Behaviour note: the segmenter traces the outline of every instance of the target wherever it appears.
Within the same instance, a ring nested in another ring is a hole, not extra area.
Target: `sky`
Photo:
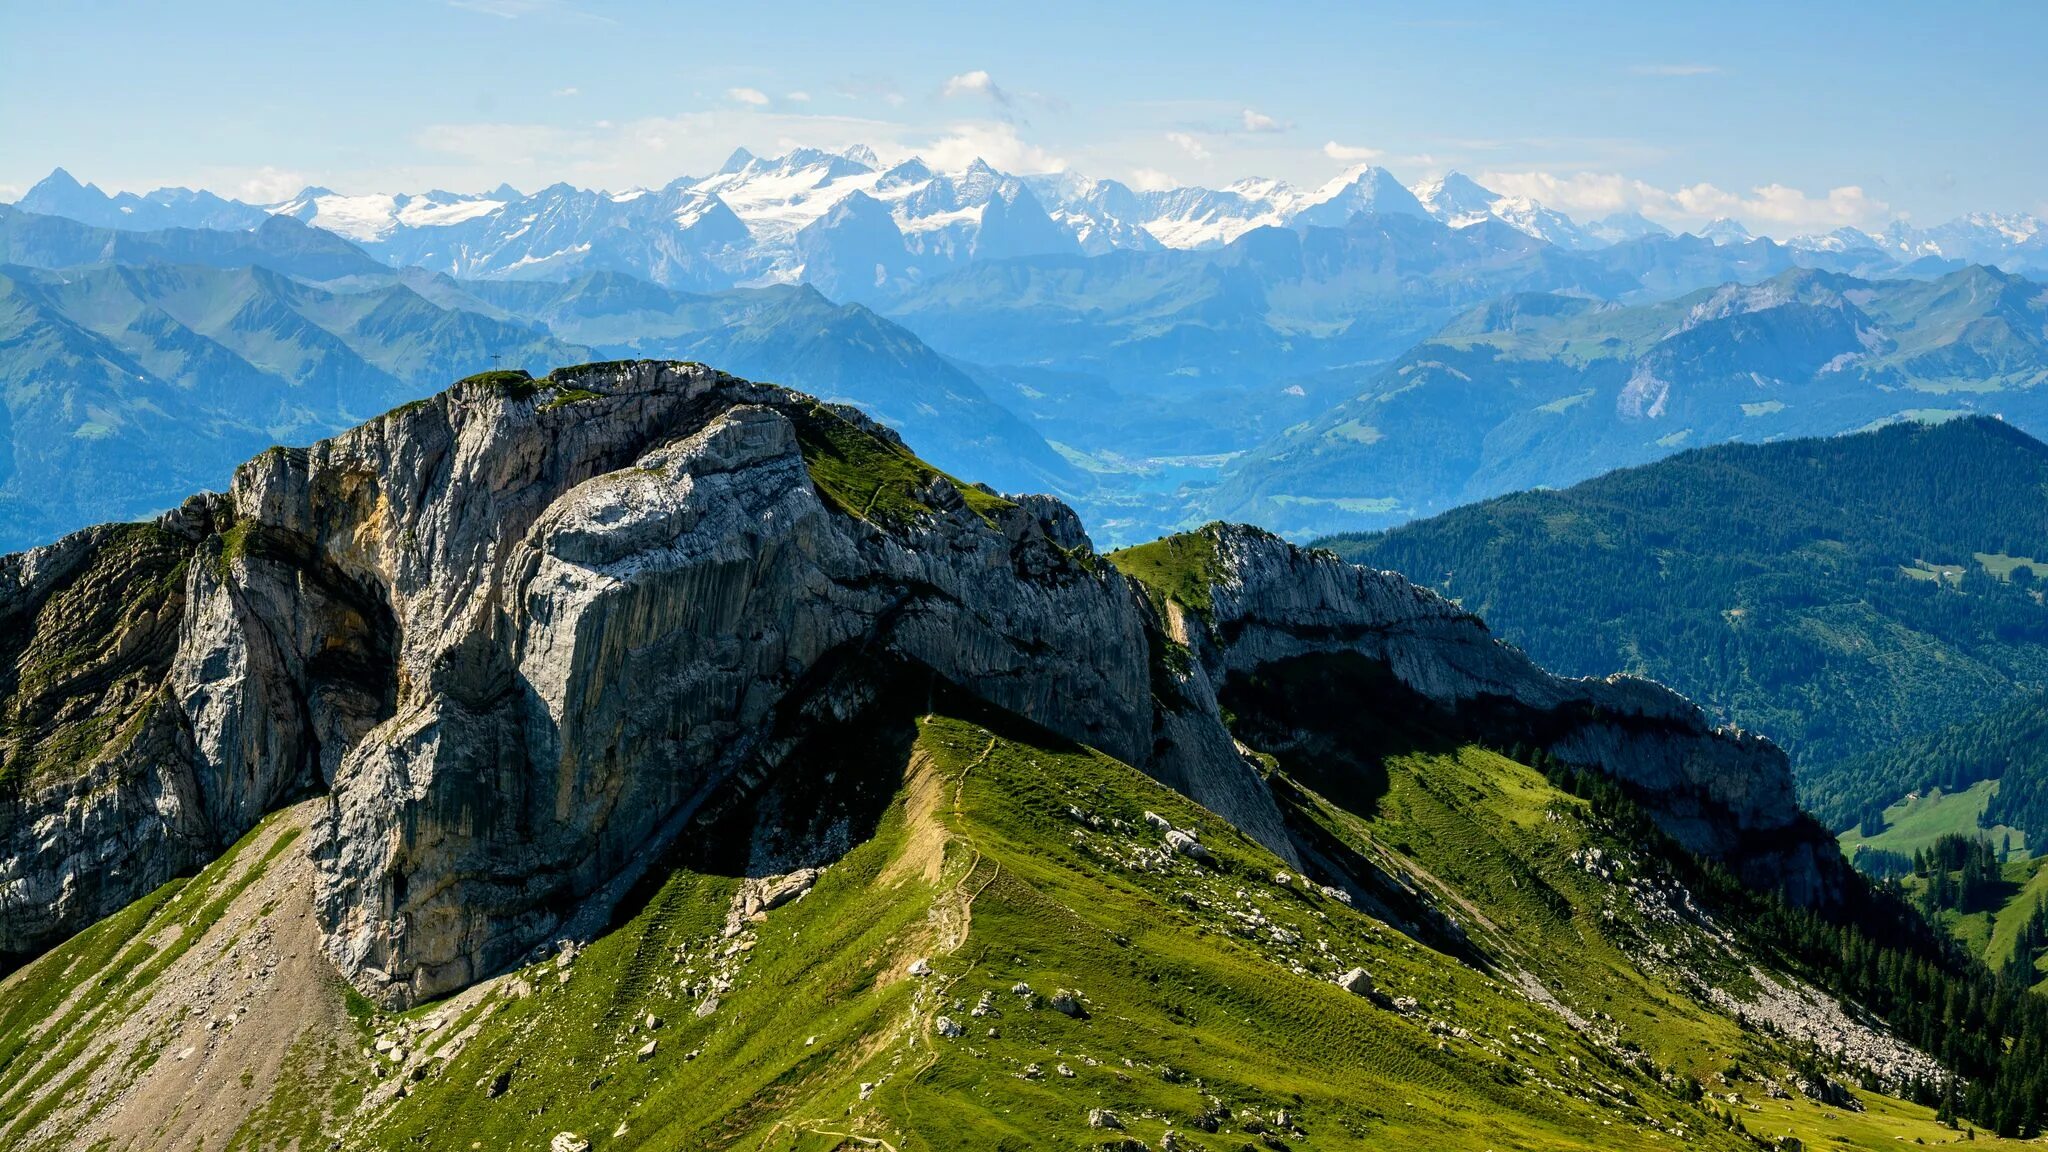
[[[56,166],[110,191],[189,185],[256,202],[280,201],[311,183],[353,193],[571,184],[617,190],[713,172],[736,146],[771,155],[794,145],[870,145],[886,159],[917,153],[944,167],[981,157],[1010,172],[1069,170],[1149,188],[1270,176],[1313,186],[1360,162],[1381,164],[1409,183],[1453,169],[1584,218],[1630,209],[1679,226],[1726,215],[1777,236],[1908,219],[1927,226],[1973,210],[2048,214],[2047,75],[2048,3],[1388,4],[1093,3],[957,4],[689,4],[591,0],[356,0],[343,4],[0,0],[0,200],[12,200]]]

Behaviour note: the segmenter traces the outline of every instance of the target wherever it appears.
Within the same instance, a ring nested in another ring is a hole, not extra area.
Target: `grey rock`
[[[356,987],[388,1006],[440,996],[522,961],[548,940],[585,938],[694,820],[772,777],[817,723],[859,716],[876,692],[854,659],[918,669],[1154,775],[1300,867],[1272,792],[1220,720],[1217,686],[1280,658],[1345,649],[1385,663],[1402,683],[1447,708],[1499,701],[1554,719],[1551,753],[1620,778],[1678,840],[1817,902],[1839,857],[1800,825],[1783,756],[1759,737],[1716,729],[1675,693],[1639,680],[1561,680],[1491,638],[1477,618],[1394,575],[1356,568],[1248,528],[1213,531],[1222,573],[1206,620],[1165,608],[1098,558],[1072,511],[1044,496],[980,506],[935,475],[915,493],[924,510],[897,520],[842,510],[812,481],[803,439],[840,426],[893,446],[894,434],[853,412],[686,363],[639,362],[572,369],[531,390],[470,381],[304,450],[272,450],[241,468],[228,495],[196,499],[148,530],[109,525],[0,561],[0,654],[17,661],[82,629],[121,672],[117,690],[62,684],[0,701],[13,714],[98,719],[124,735],[87,761],[37,780],[0,806],[0,953],[30,954],[213,857],[279,804],[317,793],[325,803],[310,839],[326,953]],[[830,853],[757,871],[742,892],[740,923],[803,894]],[[152,564],[163,591],[107,620],[89,610],[128,562]],[[1153,657],[1171,635],[1197,658],[1165,671]]]

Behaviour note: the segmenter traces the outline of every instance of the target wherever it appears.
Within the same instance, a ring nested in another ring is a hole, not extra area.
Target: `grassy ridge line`
[[[1458,892],[1457,911],[1498,959],[1494,973],[1465,965],[1305,884],[1219,818],[1123,764],[1015,724],[924,717],[900,791],[873,837],[827,868],[811,892],[730,938],[723,930],[738,879],[678,869],[628,922],[591,944],[566,968],[540,963],[492,983],[435,1034],[445,1056],[401,1099],[359,1111],[343,1145],[370,1148],[545,1146],[558,1131],[581,1132],[599,1149],[883,1147],[916,1150],[1092,1146],[1124,1135],[1087,1127],[1089,1109],[1114,1111],[1135,1140],[1230,1152],[1274,1134],[1290,1147],[1493,1149],[1753,1148],[1717,1118],[1732,1112],[1753,1130],[1867,1148],[1956,1138],[1919,1109],[1867,1095],[1867,1113],[1836,1115],[1810,1100],[1769,1101],[1769,1116],[1727,1103],[1689,1104],[1674,1085],[1741,1069],[1726,1090],[1757,1091],[1748,1079],[1782,1063],[1781,1047],[1695,1005],[1669,973],[1647,975],[1632,962],[1652,939],[1678,954],[1684,936],[1610,923],[1615,888],[1573,860],[1588,845],[1621,851],[1532,769],[1478,749],[1394,757],[1378,808],[1361,816],[1303,790],[1315,817],[1416,884]],[[251,1117],[235,1147],[306,1141],[310,1118],[376,1082],[321,1081],[334,1049],[360,1037],[310,1037],[293,1062],[310,1073]],[[1523,968],[1600,1026],[1580,1029],[1523,993],[1513,972]],[[1408,1011],[1340,991],[1330,976],[1354,965],[1368,967],[1384,997],[1413,997]],[[1206,862],[1163,851],[1147,811],[1200,835]],[[116,952],[39,975],[88,997]],[[213,905],[231,864],[192,893],[163,924]],[[722,971],[734,978],[705,1017],[687,989]],[[1072,1018],[1048,1002],[1064,988],[1086,1007]],[[964,1025],[964,1036],[939,1036],[940,1015]],[[986,992],[994,1014],[972,1015]],[[909,975],[922,957],[934,975]]]
[[[1125,575],[1139,582],[1156,603],[1173,600],[1206,621],[1212,612],[1212,588],[1224,579],[1213,533],[1208,529],[1166,536],[1151,542],[1113,551],[1105,557]]]

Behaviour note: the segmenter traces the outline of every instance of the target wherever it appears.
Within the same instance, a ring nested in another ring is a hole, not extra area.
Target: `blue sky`
[[[1387,5],[1067,4],[1038,0],[979,13],[959,4],[665,4],[572,0],[156,4],[75,1],[5,5],[0,25],[0,198],[11,199],[58,164],[111,190],[189,183],[254,200],[278,199],[311,182],[353,192],[569,183],[617,189],[711,171],[732,149],[868,143],[886,156],[914,153],[955,164],[979,154],[1012,171],[1066,168],[1146,185],[1223,182],[1255,174],[1317,184],[1353,162],[1379,162],[1409,181],[1453,167],[1583,216],[1632,207],[1677,223],[1728,214],[1775,235],[1906,216],[1927,225],[1969,210],[2048,212],[2047,82],[2048,4]]]

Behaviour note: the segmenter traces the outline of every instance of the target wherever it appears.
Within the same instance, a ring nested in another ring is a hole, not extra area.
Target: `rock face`
[[[1831,837],[1797,806],[1788,760],[1780,749],[1756,734],[1715,724],[1697,705],[1658,683],[1634,677],[1572,678],[1554,676],[1491,636],[1482,620],[1399,575],[1349,564],[1328,553],[1300,549],[1254,527],[1213,525],[1200,533],[1214,564],[1206,623],[1181,617],[1205,675],[1216,681],[1310,653],[1355,652],[1382,666],[1407,690],[1454,715],[1463,714],[1494,743],[1525,742],[1568,764],[1596,768],[1617,780],[1676,841],[1695,853],[1729,862],[1750,884],[1781,889],[1797,903],[1826,903],[1838,894],[1844,867]]]
[[[862,415],[691,364],[635,362],[566,369],[543,381],[491,373],[302,451],[274,450],[243,466],[228,496],[198,498],[155,525],[99,528],[0,562],[7,733],[0,745],[0,951],[31,953],[218,852],[278,805],[317,794],[315,905],[331,960],[366,993],[393,1005],[440,995],[504,967],[608,908],[703,812],[781,772],[800,770],[804,734],[873,708],[888,669],[914,669],[1155,774],[1295,861],[1277,803],[1219,718],[1216,685],[1272,661],[1332,649],[1370,654],[1432,700],[1506,700],[1543,715],[1595,715],[1555,727],[1554,752],[1632,781],[1686,843],[1715,854],[1796,820],[1783,758],[1761,740],[1711,730],[1689,704],[1650,684],[1557,680],[1489,638],[1480,622],[1395,576],[1353,568],[1250,530],[1215,530],[1220,565],[1207,621],[1196,621],[1097,558],[1071,510],[1046,498],[1002,499],[937,474]],[[1181,666],[1165,658],[1177,641],[1200,657]],[[1814,899],[1818,886],[1795,876],[1789,890]]]

